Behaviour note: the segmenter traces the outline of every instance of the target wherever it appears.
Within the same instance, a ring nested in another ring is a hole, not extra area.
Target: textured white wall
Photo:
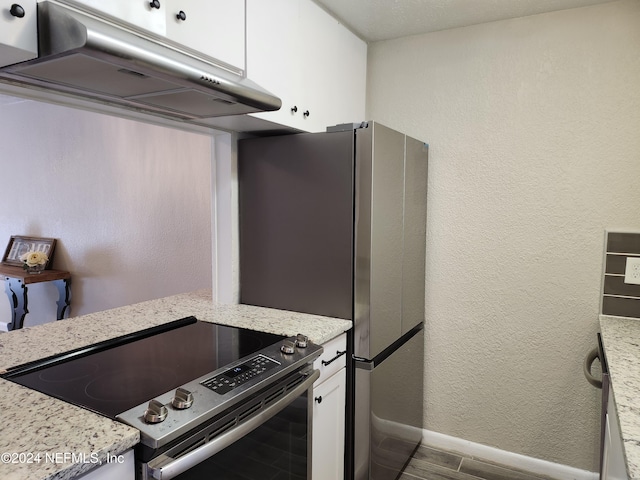
[[[426,428],[490,446],[588,470],[596,470],[599,429],[599,392],[588,384],[582,374],[582,359],[595,344],[604,233],[605,227],[640,228],[640,1],[625,1],[445,31],[372,44],[369,50],[368,117],[430,143],[427,244],[426,345]]]
[[[0,102],[0,190],[2,194],[0,221],[0,238],[2,253],[11,234],[59,238],[52,267],[72,272],[72,316],[202,288],[210,288],[212,283],[211,224],[211,137],[109,116],[31,101],[1,97]],[[29,286],[29,312],[24,326],[55,320],[57,290],[50,283]],[[0,296],[0,322],[10,322],[9,306],[3,287]]]

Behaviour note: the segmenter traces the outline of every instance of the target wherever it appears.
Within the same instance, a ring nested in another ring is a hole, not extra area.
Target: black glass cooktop
[[[5,378],[38,391],[113,418],[118,414],[164,393],[279,341],[286,337],[260,332],[198,321],[193,316],[164,326],[146,330],[130,336],[122,337],[61,356],[10,371]]]

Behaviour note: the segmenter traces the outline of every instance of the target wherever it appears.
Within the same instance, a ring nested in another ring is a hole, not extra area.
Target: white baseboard
[[[471,457],[526,471],[533,474],[547,476],[559,480],[596,480],[600,477],[598,473],[579,469],[572,467],[514,453],[432,431],[423,430],[422,444],[436,449],[454,452]]]

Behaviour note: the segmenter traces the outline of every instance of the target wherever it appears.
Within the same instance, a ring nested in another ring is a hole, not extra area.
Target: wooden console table
[[[5,290],[12,308],[12,319],[8,326],[9,331],[22,328],[26,314],[28,313],[28,290],[27,285],[44,282],[54,282],[59,292],[59,298],[57,302],[57,320],[61,320],[70,314],[70,308],[71,292],[70,288],[71,278],[70,272],[58,270],[45,270],[39,274],[30,274],[18,266],[4,265],[0,265],[0,275],[4,276],[5,284]]]

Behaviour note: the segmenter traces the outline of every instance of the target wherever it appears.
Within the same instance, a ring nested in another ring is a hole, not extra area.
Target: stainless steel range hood
[[[113,104],[186,121],[254,112],[276,110],[281,106],[281,100],[250,81],[204,61],[85,14],[48,1],[38,3],[38,37],[39,55],[36,59],[5,67],[0,72],[1,77],[19,85],[33,85],[109,104]]]

